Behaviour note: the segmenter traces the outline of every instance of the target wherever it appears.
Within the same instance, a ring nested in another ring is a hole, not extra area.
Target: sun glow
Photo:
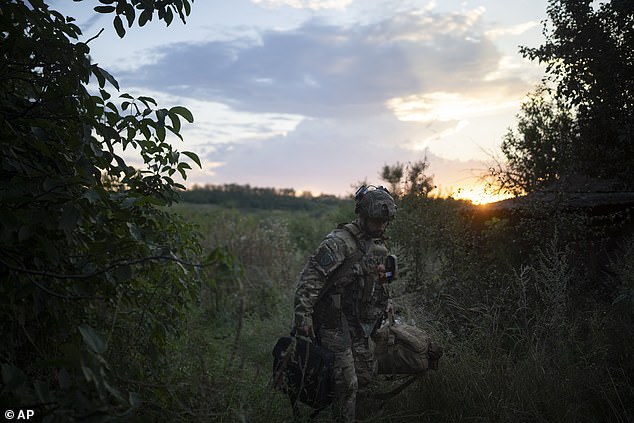
[[[488,115],[517,106],[517,100],[505,98],[498,93],[489,93],[485,96],[467,95],[457,93],[441,92],[433,92],[424,94],[393,98],[386,102],[386,107],[393,112],[397,119],[404,121],[429,122],[438,121],[460,121],[480,116]]]
[[[493,192],[485,187],[473,187],[468,189],[460,189],[452,195],[453,198],[462,200],[466,200],[476,205],[483,205],[503,200],[512,197],[512,195],[508,194],[497,193]]]

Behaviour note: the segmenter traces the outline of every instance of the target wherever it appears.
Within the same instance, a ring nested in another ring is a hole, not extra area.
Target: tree
[[[387,182],[390,186],[390,190],[393,194],[398,195],[400,188],[401,179],[403,178],[403,170],[404,166],[399,161],[394,165],[384,165],[381,172],[381,179]]]
[[[578,133],[574,115],[557,99],[549,95],[549,91],[544,85],[540,85],[528,97],[521,107],[516,130],[509,129],[501,146],[506,161],[505,165],[498,164],[498,168],[494,170],[495,182],[499,189],[518,195],[541,189],[555,182],[565,175],[575,173],[574,148],[578,141]]]
[[[179,139],[182,119],[192,123],[193,117],[185,107],[160,108],[152,98],[121,93],[115,98],[110,91],[120,89],[115,77],[91,62],[88,42],[78,42],[81,32],[71,19],[50,8],[44,0],[0,0],[0,264],[0,311],[2,384],[0,402],[6,408],[33,407],[39,420],[65,420],[119,416],[138,405],[142,382],[160,378],[161,353],[169,334],[177,331],[179,320],[199,285],[192,262],[198,262],[201,250],[193,230],[162,207],[177,200],[180,186],[172,177],[177,171],[184,179],[190,166],[185,157],[200,165],[195,153],[175,151],[169,142],[169,133]],[[155,15],[169,25],[176,13],[184,21],[191,10],[188,0],[105,0],[94,11],[113,14],[115,28],[121,37],[135,21],[142,26]],[[129,166],[118,151],[136,149],[147,166],[142,170]],[[99,89],[92,93],[87,87],[91,78],[95,78]]]
[[[433,176],[426,175],[425,172],[429,166],[426,157],[422,160],[419,160],[413,163],[410,162],[406,165],[399,162],[393,165],[384,165],[381,172],[381,178],[385,181],[390,184],[391,192],[396,196],[414,196],[427,197],[432,190],[436,188],[433,184]]]
[[[589,178],[621,181],[620,189],[632,189],[634,185],[634,143],[633,139],[634,79],[634,3],[627,0],[615,0],[600,2],[589,0],[550,0],[547,12],[549,17],[544,27],[545,43],[537,48],[521,47],[523,56],[546,63],[546,80],[553,91],[537,90],[535,95],[552,94],[553,100],[532,98],[523,108],[518,129],[520,136],[507,135],[505,152],[511,172],[520,175],[517,188],[532,190],[543,186],[542,182],[573,175]]]

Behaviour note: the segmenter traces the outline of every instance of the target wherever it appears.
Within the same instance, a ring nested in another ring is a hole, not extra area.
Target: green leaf
[[[94,374],[91,368],[84,364],[82,364],[81,367],[82,372],[86,380],[86,381],[91,382],[89,381],[95,380]]]
[[[144,123],[142,123],[139,128],[146,140],[150,140],[151,136],[151,132],[148,126],[148,124]]]
[[[98,90],[100,91],[101,98],[105,101],[106,101],[111,98],[111,94],[103,89]],[[115,81],[116,83],[116,80]]]
[[[186,170],[191,168],[188,163],[184,162],[181,162],[177,167],[177,169],[181,175],[182,178],[186,180],[187,178]]]
[[[116,7],[112,6],[97,6],[92,9],[98,13],[110,13],[114,11]]]
[[[119,85],[116,79],[108,72],[104,69],[94,64],[91,69],[93,73],[98,78],[99,82],[100,88],[103,88],[105,84],[105,79],[114,87],[118,90],[120,89]],[[110,96],[108,93],[107,99],[104,95],[104,100],[107,100]]]
[[[113,24],[117,33],[120,38],[124,38],[126,31],[123,25],[122,18],[118,15],[113,19]]]
[[[178,171],[180,172],[181,176],[181,178],[186,179],[187,179],[187,172],[185,170],[182,166],[178,166]],[[187,164],[185,163],[180,163],[183,164]]]
[[[182,8],[178,8],[177,11],[179,16],[181,20],[184,24],[186,23],[185,14],[184,16],[183,10]]]
[[[100,72],[100,68],[98,66],[94,65],[93,65],[91,69],[93,73],[97,78],[98,82],[100,88],[103,88],[105,85],[105,79],[104,75]],[[98,104],[102,104],[103,100],[99,97],[93,96],[93,98]]]
[[[107,102],[106,104],[106,108],[110,109],[112,111],[117,114],[118,114],[118,112],[117,108],[115,104],[111,102]]]
[[[135,17],[135,11],[134,7],[130,4],[126,4],[124,11],[124,14],[128,22],[128,25],[129,29],[133,25]]]
[[[160,141],[164,141],[166,136],[166,131],[165,126],[159,125],[158,125],[156,129],[156,133],[157,137]]]
[[[165,15],[164,19],[168,27],[172,22],[173,20],[173,13],[171,9],[169,8],[168,7],[165,11]]]
[[[138,99],[139,101],[143,102],[146,107],[149,107],[149,104],[154,104],[152,105],[157,106],[157,104],[156,100],[150,97],[146,96],[139,96]]]
[[[177,134],[180,132],[181,126],[180,120],[177,114],[173,113],[169,113],[169,116],[172,123],[172,129],[171,127],[173,133]]]
[[[132,127],[128,127],[127,130],[127,139],[128,141],[132,141],[136,135],[136,130],[133,128]]]
[[[194,118],[191,112],[186,108],[182,106],[173,106],[169,111],[170,113],[174,113],[180,115],[184,118],[190,123],[194,123]]]
[[[148,22],[152,20],[152,14],[153,14],[151,9],[146,9],[140,14],[138,23],[140,27],[142,27]]]
[[[94,352],[98,354],[103,354],[106,349],[106,343],[101,337],[93,328],[85,324],[79,325],[79,330],[82,336],[84,341],[89,348]]]
[[[188,157],[193,161],[202,169],[201,161],[200,160],[197,154],[194,153],[189,151],[184,151],[181,153],[185,155]]]

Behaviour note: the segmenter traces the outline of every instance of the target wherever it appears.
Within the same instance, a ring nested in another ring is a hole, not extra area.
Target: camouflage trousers
[[[320,330],[321,344],[335,353],[335,358],[333,379],[334,385],[334,399],[333,410],[335,422],[351,422],[355,420],[357,397],[359,389],[363,392],[370,386],[371,382],[376,374],[377,366],[374,356],[374,344],[371,338],[366,338],[360,328],[351,327],[349,333],[345,333],[342,328]]]

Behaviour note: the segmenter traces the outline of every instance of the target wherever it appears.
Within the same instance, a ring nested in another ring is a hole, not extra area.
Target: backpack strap
[[[362,246],[360,240],[361,232],[357,225],[350,223],[347,224],[339,225],[337,229],[343,229],[352,236],[356,243],[357,247],[356,251],[345,258],[343,262],[329,277],[325,286],[320,293],[315,304],[325,297],[326,295],[331,289],[339,278],[350,270],[365,254],[365,250]]]
[[[367,249],[365,248],[361,242],[362,232],[360,228],[357,224],[351,223],[339,226],[343,229],[350,234],[355,241],[356,242],[358,251],[362,251],[364,255]]]
[[[361,250],[357,249],[354,253],[347,257],[345,259],[341,266],[334,271],[329,277],[326,285],[322,290],[319,295],[316,302],[317,303],[329,292],[341,275],[345,274],[347,272],[362,258],[364,254]]]

